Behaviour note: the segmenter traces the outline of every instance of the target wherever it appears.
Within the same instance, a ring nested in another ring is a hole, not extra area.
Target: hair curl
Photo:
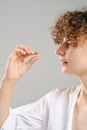
[[[78,45],[78,41],[81,35],[82,36],[87,36],[87,10],[80,11],[76,10],[77,11],[69,11],[64,14],[58,18],[54,26],[52,26],[51,31],[52,37],[56,45],[57,44],[61,44],[63,41],[64,37],[65,37],[70,41],[72,42],[74,47],[76,47]]]

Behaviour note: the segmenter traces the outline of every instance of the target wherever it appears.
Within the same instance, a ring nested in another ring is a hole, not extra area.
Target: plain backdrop
[[[79,84],[79,80],[74,76],[69,75],[65,74],[62,73],[61,68],[59,57],[54,53],[57,48],[57,47],[54,43],[50,34],[49,27],[54,23],[55,19],[63,13],[68,10],[72,10],[82,8],[86,6],[87,4],[87,0],[0,0],[0,79],[2,79],[4,73],[5,67],[7,63],[8,57],[15,46],[19,44],[27,45],[35,50],[39,50],[41,55],[41,57],[32,67],[19,81],[14,91],[11,102],[11,107],[15,107],[27,104],[34,102],[44,95],[50,91],[55,88],[66,87],[71,87],[75,86]]]

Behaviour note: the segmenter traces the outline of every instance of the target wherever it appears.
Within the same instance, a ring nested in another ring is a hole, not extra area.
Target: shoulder
[[[77,88],[78,87],[67,87],[65,88],[56,88],[52,90],[48,93],[45,95],[45,96],[48,101],[53,101],[60,100],[64,101],[62,100],[68,100],[69,99],[69,95],[75,92]]]
[[[76,89],[78,87],[74,86],[76,87],[66,87],[60,88],[56,88],[52,90],[48,93],[47,92],[46,96],[56,95],[60,96],[62,94],[68,94],[73,93]]]

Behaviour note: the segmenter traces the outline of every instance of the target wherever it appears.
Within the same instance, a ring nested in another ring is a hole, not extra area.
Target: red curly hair
[[[86,36],[87,38],[87,10],[80,11],[76,10],[77,11],[69,11],[64,14],[58,18],[54,26],[51,27],[51,31],[52,37],[56,45],[57,44],[61,44],[63,41],[64,37],[65,37],[70,41],[72,42],[74,47],[76,47],[78,44],[78,40],[80,36]]]

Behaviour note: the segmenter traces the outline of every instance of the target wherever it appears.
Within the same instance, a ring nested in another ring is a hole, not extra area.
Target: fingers
[[[19,54],[19,52],[24,56],[26,57],[30,55],[35,55],[31,58],[30,59],[26,64],[30,66],[30,64],[32,64],[39,59],[40,59],[40,52],[39,51],[35,51],[31,49],[31,48],[26,46],[20,45],[21,46],[17,46],[17,48],[16,52],[18,52]]]
[[[36,55],[36,56],[40,54],[40,52],[39,51],[35,51],[31,49],[31,48],[24,45],[18,45],[18,47],[17,45],[9,56],[9,60],[14,60],[12,61],[17,60],[24,61],[25,58],[29,56]]]
[[[35,51],[31,49],[31,48],[26,46],[20,45],[21,46],[17,46],[17,48],[20,52],[24,52],[21,54],[25,54],[32,55],[39,54],[39,51]]]
[[[18,45],[20,46],[16,46],[14,50],[14,54],[15,54],[20,57],[21,56],[23,56],[25,58],[28,56],[33,55],[37,55],[41,53],[39,51],[35,51],[33,50],[29,47],[22,45]]]
[[[39,59],[40,59],[40,55],[38,55],[33,57],[26,63],[28,64],[32,64]]]
[[[36,55],[38,56],[33,56],[30,60],[26,62],[26,66],[27,70],[38,60],[40,59],[40,55]]]

